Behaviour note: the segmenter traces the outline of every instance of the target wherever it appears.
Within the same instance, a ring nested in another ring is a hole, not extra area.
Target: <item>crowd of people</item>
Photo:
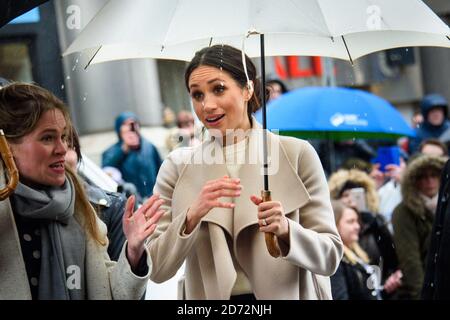
[[[187,67],[184,80],[196,115],[184,110],[176,116],[176,127],[169,130],[166,143],[170,153],[163,161],[156,147],[142,136],[140,118],[130,111],[117,115],[115,125],[118,141],[102,153],[102,167],[120,182],[122,190],[105,192],[76,172],[82,156],[78,135],[65,104],[47,90],[34,84],[6,83],[0,87],[0,127],[6,140],[0,163],[0,187],[6,186],[15,173],[6,160],[12,158],[19,175],[17,184],[0,203],[0,299],[141,299],[148,279],[158,283],[170,279],[186,263],[184,282],[180,287],[182,297],[189,299],[255,300],[260,299],[326,299],[363,300],[438,299],[450,297],[450,282],[446,272],[450,266],[450,256],[445,249],[449,239],[449,162],[445,136],[450,134],[446,99],[436,94],[425,96],[421,105],[422,120],[415,128],[417,135],[401,153],[397,162],[382,166],[374,161],[377,149],[364,140],[337,143],[337,169],[330,167],[319,155],[324,151],[303,140],[264,132],[252,114],[260,107],[260,90],[266,90],[267,99],[276,99],[289,89],[278,79],[269,80],[267,88],[262,88],[253,62],[238,49],[224,45],[214,45],[198,51]],[[266,134],[268,142],[270,197],[262,178],[263,162],[250,162],[261,150],[261,134]],[[195,118],[204,126],[200,133],[195,126]]]

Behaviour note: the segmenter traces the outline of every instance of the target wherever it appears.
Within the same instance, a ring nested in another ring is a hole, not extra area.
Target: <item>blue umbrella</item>
[[[415,136],[415,132],[410,127],[399,112],[387,101],[371,93],[356,89],[333,87],[309,87],[295,90],[287,93],[268,104],[267,113],[267,129],[272,130],[279,130],[279,134],[305,138],[311,138],[339,140],[357,138],[374,138],[378,139],[389,138],[397,138],[403,136]],[[261,110],[254,115],[259,122],[262,118]]]

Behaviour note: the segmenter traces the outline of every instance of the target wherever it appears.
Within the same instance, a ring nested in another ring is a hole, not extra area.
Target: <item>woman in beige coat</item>
[[[261,149],[261,128],[251,116],[258,106],[258,86],[255,67],[248,56],[245,61],[248,74],[244,71],[241,51],[225,45],[216,45],[197,52],[185,74],[186,85],[191,96],[196,114],[208,130],[209,137],[199,147],[178,149],[171,153],[161,167],[154,190],[165,200],[167,209],[149,243],[153,266],[151,280],[162,283],[172,277],[186,259],[184,297],[191,299],[331,299],[329,276],[335,272],[342,256],[342,243],[335,226],[326,180],[317,155],[308,143],[294,138],[282,137],[269,133],[268,140],[270,162],[269,181],[274,201],[263,202],[256,194],[263,190],[261,168],[258,153]],[[265,232],[274,233],[282,256],[274,259],[267,251],[264,236]]]
[[[71,125],[67,110],[61,101],[45,89],[30,84],[14,83],[0,89],[0,126],[10,146],[14,162],[7,162],[7,144],[3,144],[2,151],[9,173],[0,160],[0,188],[4,188],[14,177],[13,163],[17,166],[20,178],[14,191],[0,203],[0,299],[78,300],[85,299],[139,299],[144,292],[151,269],[151,261],[144,245],[145,239],[155,230],[157,221],[162,214],[158,209],[163,202],[155,196],[133,214],[134,198],[128,200],[123,219],[123,229],[127,239],[117,263],[110,261],[107,251],[106,227],[97,217],[76,174],[64,165]],[[2,198],[9,194],[2,191]]]

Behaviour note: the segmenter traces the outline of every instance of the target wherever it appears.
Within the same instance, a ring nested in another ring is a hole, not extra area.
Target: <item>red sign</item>
[[[311,77],[315,76],[320,77],[323,75],[322,63],[320,57],[307,57],[310,59],[310,63],[308,67],[302,69],[300,57],[296,56],[289,56],[285,58],[285,62],[284,64],[281,57],[275,57],[275,70],[277,74],[280,79],[295,78]]]

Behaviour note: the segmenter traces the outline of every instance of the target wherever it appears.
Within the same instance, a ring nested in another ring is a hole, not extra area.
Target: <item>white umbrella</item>
[[[297,55],[327,56],[351,61],[369,53],[389,48],[412,46],[427,46],[450,47],[450,29],[420,0],[226,0],[110,0],[85,28],[65,52],[64,55],[79,51],[86,51],[91,57],[89,64],[115,60],[135,58],[157,58],[189,60],[193,57],[196,51],[206,46],[219,43],[240,47],[245,36],[257,34],[261,37],[251,37],[245,41],[245,51],[250,57],[261,56],[261,68],[263,87],[265,83],[264,56]],[[267,167],[266,135],[263,135],[264,173],[264,188],[265,200],[269,199]],[[278,256],[273,235],[265,234],[269,252],[274,256]],[[266,116],[265,99],[262,98],[262,112],[263,128],[266,128]]]
[[[64,53],[65,55],[82,50],[90,56],[89,64],[115,60],[137,58],[159,58],[185,60],[190,60],[199,49],[212,44],[227,44],[241,48],[243,39],[249,35],[258,34],[262,37],[249,37],[245,42],[245,51],[250,57],[261,56],[263,88],[264,88],[264,56],[301,55],[327,56],[351,61],[372,52],[390,48],[412,46],[427,46],[450,47],[450,28],[441,20],[420,0],[226,0],[110,0],[85,28]],[[263,99],[263,126],[265,129],[265,104]]]
[[[305,55],[324,56],[352,60],[373,52],[389,48],[412,46],[427,46],[450,47],[450,29],[420,0],[244,0],[217,1],[213,0],[110,0],[105,6],[93,19],[64,53],[64,55],[79,51],[91,50],[92,63],[131,58],[160,58],[184,60],[190,60],[198,49],[212,44],[223,43],[240,48],[243,37],[249,32],[265,35],[266,49],[264,54],[268,56],[287,55]],[[258,37],[250,37],[245,44],[247,54],[251,57],[260,56],[260,46]]]

